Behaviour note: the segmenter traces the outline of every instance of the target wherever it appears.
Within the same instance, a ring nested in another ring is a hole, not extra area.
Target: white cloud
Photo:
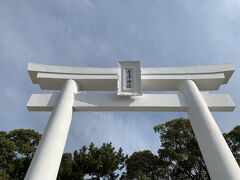
[[[41,113],[27,113],[25,105],[31,93],[42,93],[38,86],[32,84],[26,71],[27,63],[30,62],[62,65],[112,67],[116,65],[117,61],[123,59],[140,59],[142,66],[181,66],[214,64],[228,62],[233,62],[237,69],[228,85],[222,88],[221,92],[228,92],[233,96],[235,101],[239,105],[239,86],[240,50],[239,1],[235,0],[185,1],[146,1],[142,0],[104,1],[87,0],[79,1],[75,0],[71,1],[34,1],[27,0],[19,1],[0,1],[0,82],[1,86],[0,103],[1,112],[0,117],[1,128],[8,130],[12,128],[25,127],[43,131],[49,114]],[[118,147],[122,146],[127,153],[148,148],[156,152],[159,144],[158,139],[152,130],[153,125],[185,114],[151,113],[81,113],[75,115],[69,136],[66,150],[78,149],[82,144],[88,144],[92,141],[98,145],[106,141],[112,141],[114,145]],[[222,131],[227,131],[239,123],[240,111],[238,107],[233,113],[214,114]]]

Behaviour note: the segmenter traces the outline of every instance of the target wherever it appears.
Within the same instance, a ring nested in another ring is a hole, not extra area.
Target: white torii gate
[[[119,92],[115,94],[94,94],[82,93],[79,91],[115,91],[120,88],[124,84],[119,85],[119,81],[124,81],[123,71],[119,70],[121,68],[97,68],[71,67],[36,64],[28,64],[28,71],[31,79],[34,84],[39,84],[41,89],[52,90],[62,90],[58,93],[46,94],[33,94],[28,102],[27,107],[29,111],[52,111],[52,113],[27,173],[25,177],[26,180],[52,180],[56,179],[68,133],[72,117],[72,111],[122,111],[167,112],[187,112],[189,116],[192,127],[209,173],[212,180],[240,180],[240,169],[235,159],[221,133],[210,111],[233,111],[235,107],[234,102],[228,94],[213,94],[206,91],[218,90],[221,85],[227,83],[231,76],[234,70],[232,64],[225,64],[204,66],[186,67],[173,67],[141,68],[136,66],[128,68],[128,62],[122,62],[126,63],[127,75],[131,78],[129,74],[133,75],[134,82],[126,87],[135,88],[138,92],[123,93]],[[141,91],[173,91],[169,94],[141,94]],[[131,97],[131,93],[136,94]]]

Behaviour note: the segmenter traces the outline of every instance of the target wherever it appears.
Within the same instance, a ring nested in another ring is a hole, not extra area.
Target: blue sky
[[[11,130],[17,128],[32,128],[42,133],[49,117],[49,113],[27,112],[26,103],[32,93],[48,93],[32,83],[26,70],[29,62],[36,63],[77,66],[116,67],[119,60],[141,60],[141,67],[153,67],[205,65],[223,63],[233,63],[236,70],[227,86],[222,86],[220,92],[230,93],[236,103],[237,107],[233,113],[214,113],[215,118],[222,132],[228,131],[239,123],[240,112],[239,108],[240,98],[239,92],[240,86],[239,80],[240,74],[240,1],[236,0],[150,0],[68,0],[43,0],[39,1],[23,0],[16,0],[8,1],[0,0],[0,82],[1,86],[0,95],[0,124],[1,130]],[[122,147],[126,153],[150,148],[155,154],[160,144],[157,136],[153,131],[153,126],[178,117],[187,117],[186,113],[116,113],[104,112],[88,113],[74,113],[65,151],[71,151],[93,142],[97,145],[111,141],[115,147]]]

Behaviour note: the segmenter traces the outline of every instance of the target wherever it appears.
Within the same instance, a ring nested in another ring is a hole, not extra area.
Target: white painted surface
[[[235,180],[240,178],[240,170],[217,125],[212,116],[210,111],[233,111],[236,106],[229,95],[219,94],[200,93],[200,90],[217,90],[222,84],[226,84],[230,78],[234,70],[231,64],[190,67],[156,68],[141,68],[141,87],[143,91],[154,91],[158,90],[171,91],[176,91],[180,88],[181,93],[163,94],[145,94],[142,96],[120,97],[115,94],[83,94],[77,93],[77,85],[81,86],[81,90],[97,91],[104,90],[117,90],[117,68],[94,68],[68,67],[48,65],[29,64],[28,71],[33,83],[39,84],[42,89],[60,89],[65,84],[61,94],[32,95],[27,105],[29,110],[34,111],[53,111],[47,126],[26,176],[25,179],[44,180],[51,180],[56,178],[71,121],[72,111],[174,111],[187,111],[193,128],[210,175],[213,180]]]
[[[240,180],[240,170],[238,165],[226,142],[213,117],[207,106],[207,105],[203,97],[199,91],[195,83],[191,80],[186,80],[181,84],[180,89],[184,96],[188,107],[188,113],[192,127],[194,131],[197,140],[202,154],[204,159],[207,166],[208,171],[212,180]]]
[[[183,81],[187,79],[191,79],[195,81],[201,90],[217,90],[225,80],[224,73],[216,73],[212,74],[190,74],[168,75],[141,75],[141,89],[144,91],[176,91],[181,83]],[[116,91],[117,87],[118,75],[99,75],[93,74],[89,75],[67,74],[40,73],[38,73],[37,75],[38,81],[38,85],[39,83],[41,89],[56,90],[60,89],[65,81],[68,79],[74,79],[79,85],[80,83],[81,90],[86,91]]]
[[[153,111],[160,112],[187,112],[187,106],[182,94],[183,93],[177,92],[178,93],[166,94],[143,94],[142,96],[120,97],[115,94],[98,94],[88,93],[84,94],[80,93],[75,94],[75,99],[73,105],[74,111],[138,111],[149,112]],[[202,92],[203,97],[211,111],[234,111],[235,105],[231,97],[227,94],[211,94],[207,92]],[[53,108],[57,100],[58,93],[53,94],[33,94],[28,102],[27,107],[29,111],[52,111]]]
[[[67,80],[58,99],[58,100],[49,120],[38,147],[30,166],[24,180],[52,180],[56,179],[61,160],[71,121],[72,117],[72,107],[74,100],[74,95],[77,91],[77,87],[76,83],[72,80]]]
[[[141,76],[140,61],[119,61],[118,64],[118,76],[117,91],[117,95],[126,96],[140,96],[142,95],[141,82]],[[129,85],[130,85],[130,87],[126,87]],[[130,83],[127,82],[130,81]]]
[[[227,83],[231,76],[233,72],[233,66],[230,64],[222,64],[218,65],[201,66],[187,67],[175,67],[153,68],[141,68],[141,87],[142,91],[156,91],[160,90],[167,91],[174,91],[178,90],[180,83],[185,80],[190,79],[194,80],[200,90],[215,90],[219,89],[220,85]],[[39,84],[42,89],[53,89],[57,90],[61,88],[66,79],[73,79],[81,86],[81,90],[92,91],[104,90],[117,91],[118,68],[91,68],[75,67],[55,66],[51,65],[31,64],[31,62],[28,66],[28,71],[30,76],[33,83]]]

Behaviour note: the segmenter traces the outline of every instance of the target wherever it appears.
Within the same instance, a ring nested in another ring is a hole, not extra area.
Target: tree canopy
[[[15,130],[9,132],[9,133],[2,131],[0,133],[0,177],[2,177],[2,179],[24,179],[24,177],[26,173],[37,146],[41,137],[41,135],[37,132],[33,130],[27,129],[17,129]]]
[[[228,144],[239,165],[240,165],[240,126],[237,126],[233,128],[229,133],[225,133],[224,136],[226,140],[226,141]]]
[[[83,179],[84,175],[88,175],[92,179],[100,179],[100,178],[113,180],[118,178],[120,176],[120,172],[124,167],[127,156],[123,154],[123,150],[120,148],[116,151],[114,147],[113,147],[111,143],[103,143],[101,147],[95,147],[93,143],[91,143],[88,148],[84,146],[78,151],[74,151],[72,159],[72,154],[66,153],[64,154],[62,160],[58,177],[59,180],[64,179]]]
[[[209,175],[198,145],[189,121],[188,119],[179,118],[154,127],[154,131],[159,134],[161,145],[160,149],[158,151],[158,155],[161,160],[168,164],[169,172],[171,179],[210,179]]]
[[[125,161],[127,158],[128,157],[123,154],[123,150],[121,148],[117,151],[115,151],[115,148],[111,146],[113,145],[110,143],[106,143],[108,144],[103,143],[103,144],[99,149],[93,146],[95,145],[91,144],[89,150],[88,157],[90,157],[90,160],[94,160],[92,161],[94,162],[90,163],[90,169],[92,169],[92,171],[88,172],[88,174],[93,175],[97,177],[97,179],[100,179],[100,177],[104,177],[108,179],[115,179],[120,176],[118,175],[120,174],[115,171],[119,170],[119,171],[123,169]],[[92,155],[93,157],[93,158],[91,157]]]
[[[115,149],[111,143],[104,143],[98,148],[92,142],[88,147],[84,146],[72,153],[64,153],[62,159],[57,178],[59,180],[96,179],[95,180],[103,179],[140,180],[176,180],[180,179],[189,180],[206,180],[210,179],[208,172],[189,121],[188,119],[179,118],[157,125],[153,128],[155,132],[159,137],[160,142],[160,146],[157,154],[153,154],[150,150],[135,152],[129,156],[124,154],[122,148]],[[23,179],[26,173],[41,136],[37,131],[26,129],[17,129],[9,132],[0,131],[0,179],[6,180],[11,179]],[[237,126],[229,132],[224,134],[225,139],[237,161],[240,165],[240,126]]]
[[[127,179],[140,179],[138,180],[144,179],[159,180],[168,178],[168,167],[166,163],[162,161],[161,160],[158,156],[153,154],[152,152],[148,150],[143,150],[145,151],[135,152],[127,159],[126,164],[126,168],[127,172],[126,175]]]

